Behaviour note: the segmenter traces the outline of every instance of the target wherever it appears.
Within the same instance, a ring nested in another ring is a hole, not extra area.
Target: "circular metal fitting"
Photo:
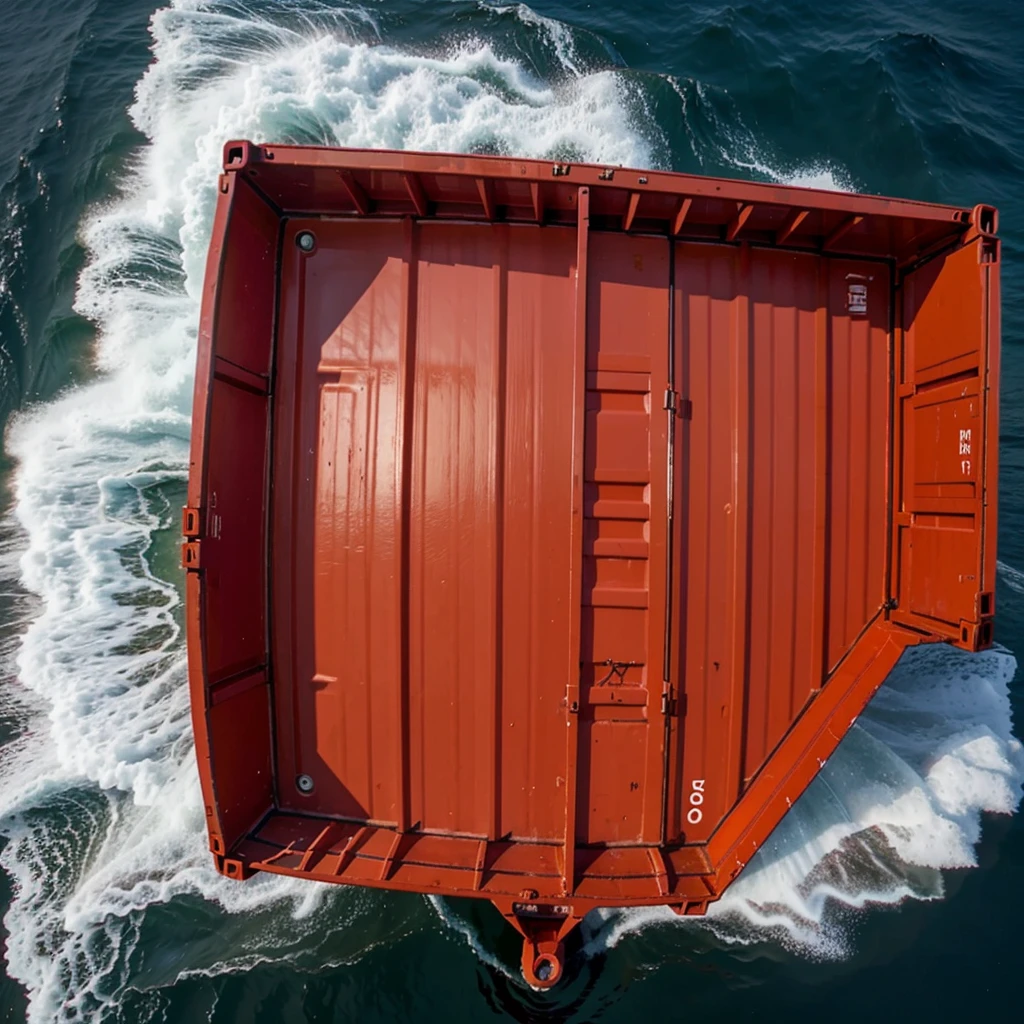
[[[535,962],[535,973],[538,979],[543,982],[549,981],[551,977],[556,971],[555,965],[550,958],[542,956],[537,958]]]
[[[310,231],[301,231],[296,236],[296,245],[304,252],[312,252],[316,245],[316,240],[314,234]]]
[[[536,957],[532,965],[532,972],[536,988],[547,988],[552,986],[559,980],[561,973],[561,964],[555,955],[544,953]]]
[[[296,779],[296,785],[298,790],[304,794],[308,794],[312,792],[314,788],[314,782],[311,776],[304,774],[299,774]]]

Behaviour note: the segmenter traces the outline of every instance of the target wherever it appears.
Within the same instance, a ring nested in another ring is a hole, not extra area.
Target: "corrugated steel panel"
[[[589,907],[659,902],[697,913],[727,885],[812,777],[908,644],[945,638],[971,650],[991,643],[997,405],[998,267],[995,213],[663,174],[495,159],[228,144],[201,323],[186,543],[190,673],[197,744],[214,853],[223,872],[241,878],[254,871],[491,898],[524,936],[524,971],[535,984],[557,979],[559,941]]]

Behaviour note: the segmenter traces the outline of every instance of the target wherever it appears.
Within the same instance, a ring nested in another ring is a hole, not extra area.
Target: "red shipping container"
[[[523,974],[537,987],[559,980],[564,936],[595,906],[662,904],[696,915],[722,893],[811,780],[908,645],[942,640],[973,651],[991,644],[996,547],[999,260],[996,212],[665,173],[503,158],[230,144],[226,148],[202,302],[184,549],[191,699],[211,847],[220,871],[239,880],[257,871],[492,901],[524,937]]]

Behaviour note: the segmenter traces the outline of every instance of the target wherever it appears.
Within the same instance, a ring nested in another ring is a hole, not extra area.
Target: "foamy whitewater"
[[[331,964],[349,961],[413,928],[406,913],[369,892],[263,877],[239,885],[218,877],[210,862],[192,752],[174,542],[184,492],[198,299],[222,147],[228,137],[396,148],[500,152],[650,167],[663,159],[663,141],[649,123],[643,79],[588,62],[571,30],[522,6],[484,6],[494,19],[516,18],[560,71],[550,82],[488,43],[471,37],[434,53],[405,54],[383,44],[372,12],[282,4],[271,21],[236,2],[181,0],[152,18],[153,63],[138,87],[131,118],[149,140],[124,178],[123,194],[81,226],[90,260],[79,281],[76,309],[97,325],[96,380],[16,419],[8,441],[18,461],[16,515],[26,539],[19,577],[40,602],[16,655],[28,728],[0,761],[0,823],[11,839],[1,860],[18,888],[7,919],[9,972],[29,989],[31,1021],[101,1020],[129,986],[146,992],[188,975],[238,971],[269,960],[317,967],[329,937]],[[781,943],[810,956],[839,957],[849,953],[848,934],[836,909],[942,896],[942,869],[974,865],[982,811],[1011,813],[1019,800],[1024,758],[1011,729],[1007,690],[1016,662],[1005,650],[973,657],[937,648],[908,655],[803,798],[707,919],[694,925],[663,912],[605,912],[587,923],[588,950],[597,952],[648,926],[708,929],[725,944]],[[694,82],[672,82],[695,155],[769,178],[831,188],[851,185],[840,168],[784,168],[729,111],[728,98]],[[171,964],[146,960],[136,953],[150,913],[173,899],[218,928],[216,941],[193,941]],[[437,912],[493,963],[500,964],[436,901]],[[1021,573],[1001,568],[1011,588],[1024,592]]]

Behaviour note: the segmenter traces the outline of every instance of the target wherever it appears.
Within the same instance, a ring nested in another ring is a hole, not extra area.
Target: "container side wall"
[[[994,608],[999,262],[996,214],[902,202],[569,164],[438,155],[263,147],[231,142],[219,189],[200,328],[184,550],[190,683],[197,752],[211,842],[221,871],[238,878],[256,869],[336,882],[490,898],[525,933],[570,926],[594,906],[667,903],[700,914],[768,839],[909,644],[946,639],[972,651],[991,644]]]
[[[743,777],[748,778],[780,740],[821,679],[813,667],[812,620],[805,610],[812,600],[814,582],[815,488],[815,364],[817,356],[818,271],[815,257],[767,251],[753,254],[751,269],[751,503],[755,512],[751,522],[750,573],[756,583],[751,604]]]
[[[886,554],[889,302],[889,266],[785,252],[680,244],[676,256],[677,324],[683,370],[682,392],[690,404],[677,460],[684,533],[685,591],[679,613],[683,638],[682,667],[686,714],[683,723],[681,775],[672,785],[679,795],[668,811],[668,833],[698,843],[710,835],[883,604]]]
[[[197,434],[204,451],[199,493],[190,488],[190,506],[198,509],[191,557],[200,585],[186,589],[191,601],[193,593],[200,606],[207,737],[211,751],[211,779],[217,802],[214,847],[221,854],[270,807],[273,799],[270,732],[270,692],[266,661],[266,510],[269,370],[272,346],[278,223],[271,209],[244,183],[233,179],[220,200],[229,204],[223,253],[215,294],[203,296],[212,313],[200,333],[200,347],[209,346],[209,363],[201,358],[195,411]]]
[[[399,337],[405,309],[409,239],[401,224],[325,223],[289,220],[284,234],[280,339],[277,362],[274,479],[273,616],[282,805],[353,818],[398,822],[402,795],[401,719],[402,583],[401,393],[403,364]],[[294,241],[299,233],[314,231],[317,249],[307,256]],[[300,773],[314,780],[313,792],[303,795],[294,784]]]
[[[505,362],[502,594],[499,749],[494,753],[500,780],[498,834],[531,839],[561,839],[565,822],[565,796],[557,781],[565,772],[565,682],[561,667],[569,660],[567,639],[570,632],[568,589],[571,510],[573,404],[570,398],[574,373],[573,332],[573,270],[576,242],[574,230],[521,227],[508,229]]]
[[[890,275],[888,265],[834,259],[827,261],[828,358],[828,479],[825,623],[826,637],[824,670],[831,673],[884,602],[887,533],[889,396]]]
[[[728,728],[743,709],[733,702],[732,683],[737,668],[731,636],[735,610],[733,600],[737,570],[734,519],[738,480],[734,470],[737,438],[733,405],[734,377],[737,370],[736,312],[733,304],[740,288],[737,250],[733,247],[680,244],[676,253],[676,305],[682,358],[681,393],[690,404],[691,420],[684,425],[682,445],[678,454],[678,474],[683,480],[685,594],[678,611],[683,640],[682,684],[686,703],[682,740],[682,806],[670,815],[670,836],[684,835],[688,843],[706,839],[738,794],[727,792],[723,782],[729,772]]]
[[[566,596],[570,517],[571,405],[563,400],[572,378],[571,304],[575,233],[568,229],[297,221],[286,228],[276,398],[274,485],[274,629],[283,807],[448,833],[557,840],[564,826],[565,679],[550,666],[566,661],[569,612]],[[307,255],[293,241],[304,230],[314,231],[317,248]],[[312,777],[315,788],[305,795],[292,783],[300,774]]]
[[[661,833],[663,656],[665,639],[667,426],[662,403],[667,382],[669,249],[666,241],[648,238],[623,240],[613,234],[593,233],[589,244],[584,467],[584,509],[580,726],[576,829],[580,844],[658,842]]]
[[[497,491],[502,485],[496,442],[498,422],[503,411],[500,362],[505,324],[498,322],[500,280],[493,268],[504,261],[500,236],[474,227],[424,225],[419,232],[410,511],[409,630],[410,814],[424,829],[486,835],[489,823],[495,681],[498,660]]]

